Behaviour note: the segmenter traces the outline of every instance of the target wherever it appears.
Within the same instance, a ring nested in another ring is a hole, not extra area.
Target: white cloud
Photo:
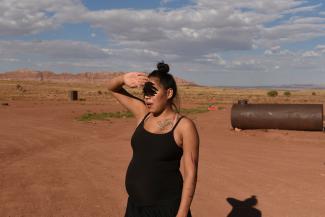
[[[71,17],[76,14],[80,14],[81,11],[85,11],[83,5],[77,0],[48,0],[44,1],[32,0],[25,1],[15,0],[2,0],[0,6],[0,35],[22,35],[39,33],[39,32],[55,28],[59,26],[63,23],[68,21],[67,13]]]
[[[76,41],[62,41],[58,40],[54,41],[4,41],[3,39],[0,43],[0,61],[8,63],[11,62],[20,62],[23,66],[21,67],[40,67],[47,70],[54,68],[65,71],[64,68],[68,68],[72,69],[77,68],[81,71],[86,70],[115,70],[119,71],[136,70],[136,68],[131,67],[136,65],[143,69],[152,69],[152,66],[148,66],[148,63],[154,63],[162,60],[161,58],[168,60],[178,59],[178,55],[166,55],[158,53],[157,51],[145,49],[121,48],[103,48],[86,42]],[[146,62],[143,61],[145,58]]]
[[[305,57],[316,57],[321,55],[317,52],[313,51],[307,51],[303,53],[302,56]]]
[[[212,63],[213,64],[222,65],[226,65],[227,63],[219,54],[215,53],[208,53],[210,54],[203,55],[203,57],[202,58],[198,58],[197,61],[206,62]]]
[[[267,49],[264,51],[264,55],[285,55],[289,56],[290,55],[294,55],[296,54],[292,52],[287,49],[281,49],[281,47],[277,45],[274,46],[269,49]]]
[[[0,41],[0,56],[12,57],[31,58],[40,58],[63,59],[87,59],[104,58],[107,54],[105,53],[99,48],[91,44],[85,42],[73,41],[44,41],[38,40],[40,41]]]
[[[54,29],[67,23],[85,23],[107,34],[110,44],[105,47],[84,42],[76,41],[62,41],[58,40],[50,41],[0,41],[0,60],[10,62],[36,63],[45,67],[69,67],[104,68],[126,70],[138,67],[142,69],[153,69],[146,62],[156,62],[162,59],[175,63],[175,69],[182,71],[185,67],[191,71],[204,71],[213,73],[218,72],[231,75],[242,72],[251,73],[260,80],[275,78],[262,73],[275,71],[289,74],[295,71],[299,72],[304,69],[313,70],[318,73],[323,63],[321,59],[325,51],[324,45],[319,45],[312,50],[295,52],[283,48],[289,43],[306,41],[318,37],[325,37],[325,23],[324,12],[315,13],[320,9],[320,4],[311,5],[302,0],[229,0],[225,1],[203,0],[191,1],[198,4],[175,9],[166,9],[162,8],[141,10],[129,9],[91,11],[84,6],[81,0],[45,0],[41,1],[31,0],[22,1],[14,0],[3,0],[0,5],[0,36],[19,36],[39,33]],[[315,12],[312,16],[303,17],[301,12]],[[90,36],[95,39],[100,37],[93,32]],[[172,0],[162,0],[161,4],[167,4]],[[255,48],[254,55],[248,52]],[[264,50],[264,54],[258,53],[259,49]]]
[[[285,13],[289,13],[291,14],[305,12],[309,12],[314,11],[322,6],[322,4],[318,4],[309,6],[298,7],[286,10]]]
[[[159,49],[161,53],[195,54],[199,56],[205,53],[219,52],[225,50],[249,50],[258,47],[270,48],[276,44],[281,44],[307,40],[324,35],[324,18],[316,17],[293,17],[287,22],[276,22],[277,19],[283,18],[284,14],[291,15],[301,12],[317,10],[321,5],[316,5],[304,6],[305,1],[289,0],[277,0],[273,1],[261,0],[250,0],[238,1],[234,0],[226,1],[218,1],[198,0],[196,6],[190,6],[172,10],[119,10],[91,11],[82,15],[82,20],[89,23],[94,27],[103,29],[116,43],[135,48],[150,49],[150,48]],[[269,22],[274,22],[272,26],[265,27],[264,25]]]
[[[291,24],[287,23],[289,24],[284,24],[268,28],[263,29],[262,34],[261,32],[262,37],[256,40],[260,47],[268,47],[273,46],[276,44],[292,43],[295,42],[304,41],[318,37],[324,36],[325,34],[325,24],[311,24],[291,23]]]
[[[234,50],[251,49],[253,45],[253,40],[255,36],[259,32],[259,28],[255,25],[250,25],[250,18],[238,13],[235,11],[205,8],[187,7],[171,11],[143,10],[139,11],[133,10],[113,10],[96,12],[90,12],[83,15],[83,19],[89,23],[94,27],[103,29],[112,39],[116,43],[123,46],[145,49],[158,49],[163,53],[174,54],[195,54],[200,55],[219,50]]]
[[[325,24],[325,18],[317,17],[293,17],[287,22],[290,24],[312,24],[310,25],[315,24]]]
[[[317,45],[315,48],[315,49],[321,51],[319,52],[325,53],[325,45]]]
[[[304,57],[318,57],[323,55],[324,53],[325,55],[325,45],[318,45],[312,50],[306,51],[301,55]]]
[[[196,1],[200,6],[207,7],[229,7],[235,9],[244,9],[249,11],[253,11],[257,13],[269,14],[276,13],[281,13],[287,10],[299,7],[305,2],[301,0],[271,0],[273,1],[265,0],[239,0],[241,1],[235,0],[220,1],[208,0],[196,0]]]
[[[282,18],[283,14],[292,14],[302,11],[316,10],[320,5],[303,6],[304,1],[296,0],[276,0],[272,1],[262,0],[244,0],[240,1],[234,0],[224,1],[196,0],[197,5],[171,10],[158,9],[144,10],[122,9],[90,11],[83,6],[81,0],[48,0],[39,2],[35,0],[23,1],[4,0],[0,7],[0,11],[4,12],[0,17],[0,35],[11,35],[32,34],[54,28],[68,22],[86,22],[94,27],[104,30],[113,43],[126,45],[141,49],[151,49],[153,45],[155,49],[160,49],[158,44],[162,45],[161,52],[178,53],[185,47],[185,53],[195,53],[199,56],[205,53],[227,50],[249,50],[255,47],[270,47],[279,42],[284,43],[310,39],[324,34],[324,18],[317,17],[309,18],[292,18],[290,23],[279,23],[265,29],[264,24]],[[208,49],[204,52],[200,51]]]
[[[160,3],[160,5],[165,5],[169,3],[175,1],[173,0],[161,0]]]
[[[0,58],[0,61],[5,62],[19,62],[19,59],[13,58]]]

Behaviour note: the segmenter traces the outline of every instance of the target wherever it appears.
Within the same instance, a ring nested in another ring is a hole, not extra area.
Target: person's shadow
[[[249,198],[248,198],[243,201],[233,198],[228,198],[226,199],[231,206],[232,206],[232,210],[231,211],[227,216],[228,217],[262,217],[262,212],[254,207],[256,204],[257,206],[257,202],[256,195],[255,197],[254,195]]]

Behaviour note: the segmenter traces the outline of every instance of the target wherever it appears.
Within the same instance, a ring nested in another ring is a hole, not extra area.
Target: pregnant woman
[[[198,166],[199,144],[199,137],[194,122],[187,117],[181,116],[175,102],[174,102],[177,97],[177,88],[176,83],[173,77],[169,72],[169,66],[163,62],[157,64],[157,69],[148,74],[137,72],[132,72],[124,74],[111,80],[108,85],[108,89],[112,91],[113,96],[125,107],[134,114],[137,124],[135,131],[131,139],[131,144],[133,152],[133,156],[127,170],[125,183],[127,192],[129,196],[126,210],[125,217],[191,217],[190,207],[194,194],[196,185]],[[143,87],[143,99],[140,99],[127,92],[123,87],[124,85],[130,88]],[[184,174],[184,178],[179,170],[181,157],[183,158]]]

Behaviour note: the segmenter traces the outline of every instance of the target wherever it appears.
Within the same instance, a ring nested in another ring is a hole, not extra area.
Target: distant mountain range
[[[29,80],[42,81],[65,82],[88,83],[95,83],[102,84],[115,77],[124,73],[125,72],[110,72],[106,71],[98,72],[87,72],[73,73],[71,72],[57,73],[50,71],[39,71],[28,69],[18,69],[18,70],[0,73],[0,80]],[[276,85],[254,86],[215,86],[221,88],[240,88],[273,89],[325,89],[325,84],[321,85],[309,84],[290,84],[286,85]],[[182,85],[199,86],[205,86],[203,85],[199,85],[189,81],[176,77],[175,78],[178,85]]]
[[[72,72],[57,73],[50,71],[37,71],[29,69],[20,69],[18,70],[0,73],[0,80],[26,80],[45,81],[66,82],[89,83],[97,83],[99,84],[104,83],[113,78],[119,75],[123,74],[123,72],[90,72],[70,73]],[[178,85],[196,85],[196,84],[177,77],[174,77]]]
[[[220,88],[244,88],[269,89],[285,89],[283,90],[289,89],[293,90],[296,89],[325,89],[325,83],[324,85],[320,84],[319,85],[311,84],[289,84],[285,85],[276,85],[252,86],[217,86]]]

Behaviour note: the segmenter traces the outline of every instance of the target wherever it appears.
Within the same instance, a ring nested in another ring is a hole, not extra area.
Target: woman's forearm
[[[187,217],[188,212],[190,208],[191,203],[193,199],[195,191],[197,179],[197,173],[195,172],[186,175],[184,179],[183,186],[181,201],[179,208],[178,213],[176,217]]]
[[[119,76],[114,78],[109,81],[107,85],[107,88],[112,91],[117,91],[121,89],[124,84],[124,80],[123,76],[125,75],[121,75]]]

